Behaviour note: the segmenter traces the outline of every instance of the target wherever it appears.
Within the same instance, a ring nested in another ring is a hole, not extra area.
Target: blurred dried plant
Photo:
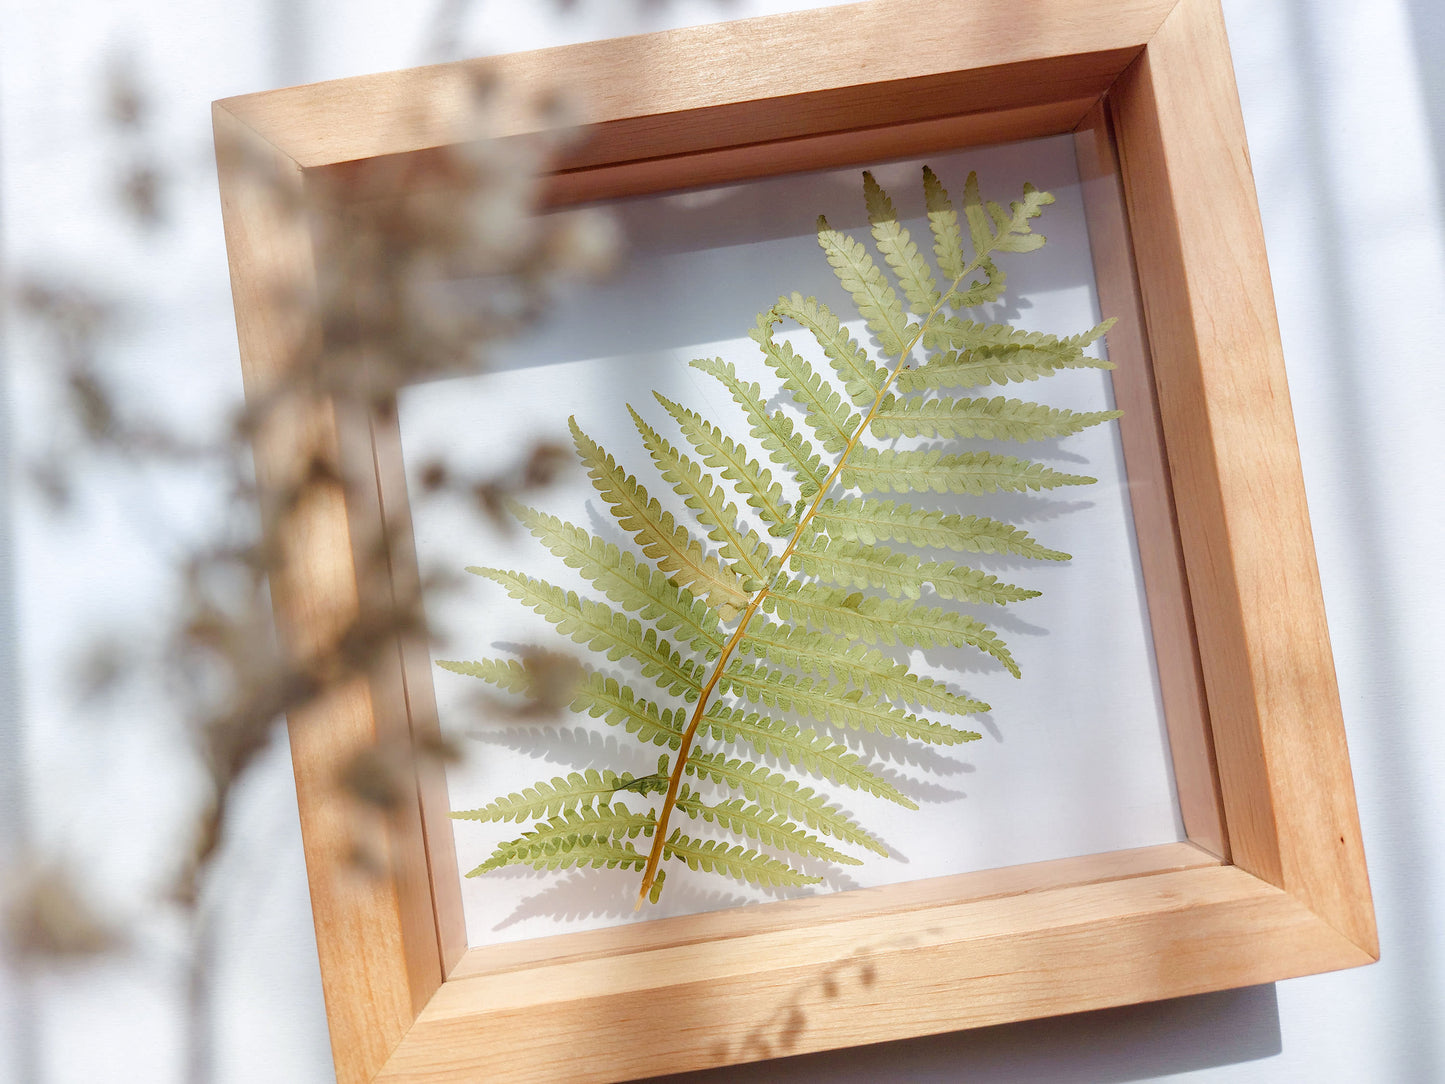
[[[611,220],[598,211],[538,214],[539,179],[550,156],[570,139],[566,102],[544,94],[533,103],[546,131],[533,139],[487,139],[488,109],[498,89],[478,78],[474,126],[459,144],[428,163],[447,183],[419,186],[411,199],[370,200],[407,184],[406,167],[384,162],[308,188],[305,197],[274,193],[304,220],[324,257],[319,284],[323,346],[282,361],[279,378],[237,410],[224,430],[207,439],[135,407],[109,363],[107,339],[125,319],[123,308],[77,280],[16,275],[9,301],[45,345],[36,367],[49,373],[69,409],[25,463],[26,474],[58,511],[75,499],[78,476],[99,461],[140,469],[201,464],[223,480],[225,513],[208,535],[183,540],[173,565],[178,603],[170,625],[150,648],[145,638],[118,636],[85,646],[77,683],[91,699],[118,696],[136,675],[166,674],[208,785],[191,830],[192,848],[177,860],[170,896],[191,924],[189,1080],[210,1078],[207,974],[211,965],[206,900],[206,876],[225,838],[235,790],[285,714],[300,718],[340,687],[368,676],[402,636],[426,636],[421,595],[430,580],[391,593],[391,603],[356,614],[338,610],[326,640],[299,657],[276,642],[268,584],[287,576],[285,540],[312,500],[356,485],[328,455],[318,452],[294,475],[257,485],[250,440],[276,423],[338,400],[380,415],[393,410],[398,390],[412,382],[479,369],[492,345],[522,330],[545,312],[559,280],[604,274],[618,256],[618,237]],[[67,870],[38,865],[8,902],[4,930],[11,954],[28,962],[102,951],[123,942],[123,933],[97,920]],[[118,151],[115,194],[125,212],[145,231],[164,231],[171,175],[152,144],[147,96],[133,69],[118,65],[108,74],[105,110]],[[442,741],[361,749],[337,774],[337,794],[356,814],[355,864],[363,870],[386,872],[385,848],[374,846],[373,823],[395,809],[420,757],[443,762],[459,754]],[[438,460],[421,466],[424,492],[469,500],[479,516],[498,519],[506,501],[548,484],[571,458],[564,448],[539,442],[514,463],[477,475]],[[536,660],[536,711],[567,703],[577,664],[551,657]],[[358,578],[390,577],[385,528],[358,553]],[[465,304],[449,285],[467,279]],[[298,297],[277,296],[277,307],[301,303]],[[369,204],[365,218],[346,209]]]

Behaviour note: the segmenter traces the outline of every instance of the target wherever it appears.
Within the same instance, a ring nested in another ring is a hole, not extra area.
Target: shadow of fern
[[[618,922],[645,921],[648,916],[634,911],[632,905],[637,874],[630,870],[586,870],[572,873],[521,901],[505,919],[493,928],[499,931],[530,919],[545,918],[556,921],[573,921],[595,919],[610,919]],[[757,902],[753,898],[718,890],[709,890],[679,880],[668,886],[668,909],[681,913],[696,913],[729,909]]]
[[[949,751],[944,752],[935,747],[874,734],[850,732],[848,745],[872,763],[893,763],[919,769],[937,777],[976,772],[976,766],[968,761],[960,760],[955,751],[957,747],[949,747]],[[979,717],[969,716],[958,721],[960,726],[973,726]]]

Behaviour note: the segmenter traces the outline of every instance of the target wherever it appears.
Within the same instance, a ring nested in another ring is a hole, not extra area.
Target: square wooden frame
[[[292,749],[333,1052],[339,1081],[617,1080],[1203,992],[1364,964],[1378,958],[1376,932],[1259,219],[1227,42],[1217,0],[877,0],[867,3],[485,60],[511,88],[568,85],[587,101],[590,138],[555,167],[550,196],[557,203],[651,192],[1057,133],[1076,133],[1103,308],[1122,317],[1109,350],[1144,378],[1119,392],[1140,436],[1125,437],[1131,484],[1155,487],[1140,534],[1167,538],[1144,568],[1170,719],[1171,742],[1189,841],[479,950],[467,949],[443,779],[426,773],[392,834],[397,874],[370,885],[342,875],[346,827],[328,793],[337,764],[362,744],[434,730],[436,709],[413,676],[428,669],[424,645],[399,642],[396,666],[291,722]],[[321,348],[318,305],[276,306],[276,284],[317,281],[309,226],[273,197],[377,158],[423,166],[466,111],[469,64],[439,66],[232,98],[213,107],[225,228],[248,395],[262,395],[296,351]],[[303,653],[387,584],[359,583],[358,539],[406,504],[395,433],[379,418],[354,419],[334,405],[257,439],[261,482],[282,478],[317,441],[374,475],[376,499],[318,502],[291,536],[289,574],[272,590],[287,650]],[[526,134],[525,110],[502,116],[502,135]],[[394,565],[393,576],[416,575],[403,538]]]

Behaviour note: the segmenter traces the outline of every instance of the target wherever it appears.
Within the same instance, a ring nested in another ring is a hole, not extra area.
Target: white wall
[[[813,1057],[726,1074],[726,1079],[824,1081],[1445,1080],[1444,1020],[1445,744],[1430,708],[1445,701],[1437,627],[1445,596],[1436,553],[1445,530],[1439,472],[1426,465],[1445,415],[1438,360],[1445,333],[1442,182],[1445,178],[1445,17],[1434,0],[1228,0],[1226,9],[1270,255],[1381,932],[1383,961],[1371,968],[1169,1003]],[[113,291],[138,314],[119,342],[125,369],[165,410],[212,413],[240,391],[228,284],[208,148],[211,99],[270,86],[400,67],[425,59],[426,17],[398,3],[262,0],[223,6],[0,0],[0,268],[73,270]],[[157,524],[186,523],[204,482],[172,478],[159,490],[120,487],[100,476],[87,489],[95,504],[78,525],[54,522],[13,487],[0,522],[0,569],[14,558],[0,603],[0,822],[83,862],[119,913],[141,912],[177,846],[176,821],[195,791],[185,760],[172,751],[173,721],[134,712],[98,723],[87,718],[67,686],[66,654],[80,631],[153,608],[164,556],[154,545]],[[287,757],[279,746],[248,785],[224,867],[219,991],[221,1080],[321,1081],[331,1075]],[[25,988],[0,975],[0,1078],[53,1081],[177,1079],[179,1056],[174,930],[152,921],[139,948],[97,972],[56,975]],[[166,239],[150,242],[117,222],[104,183],[115,149],[97,117],[98,72],[114,46],[127,46],[153,81],[163,138],[182,177]],[[506,5],[479,3],[464,40],[498,51],[811,5],[776,2],[581,0],[565,19],[550,4]],[[26,366],[33,343],[11,324],[6,338],[3,449],[44,433],[47,409]]]

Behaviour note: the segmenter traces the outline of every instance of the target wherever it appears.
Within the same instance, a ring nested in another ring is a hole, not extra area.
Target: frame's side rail
[[[880,915],[471,979],[452,980],[443,986],[385,1068],[380,1081],[609,1081],[744,1062],[1190,994],[1361,964],[1369,957],[1289,895],[1231,866],[1213,866],[940,907],[905,915]]]
[[[1362,846],[1261,227],[1219,0],[1181,0],[1141,57],[1111,92],[1160,400],[1193,599],[1233,858],[1240,865],[1293,894],[1368,953],[1378,952]]]
[[[288,720],[307,868],[334,1057],[340,1081],[370,1081],[442,980],[427,885],[417,884],[410,857],[423,853],[416,814],[394,818],[389,846],[398,860],[398,873],[371,880],[348,866],[353,822],[338,799],[337,771],[350,755],[394,734],[396,713],[378,711],[370,681],[360,676],[336,688]],[[247,397],[255,403],[280,384],[289,366],[321,349],[321,326],[312,238],[304,213],[304,176],[295,164],[218,105],[213,112],[223,216]],[[306,504],[290,512],[279,543],[281,570],[272,576],[271,591],[284,651],[300,666],[324,653],[361,610],[354,540],[356,510],[339,487],[313,488]],[[318,460],[338,469],[347,456],[350,426],[334,406],[272,410],[252,441],[262,496],[283,493]],[[418,899],[425,904],[425,931],[417,927]]]
[[[419,757],[416,766],[421,825],[425,838],[426,879],[430,889],[431,910],[423,916],[431,921],[439,947],[443,974],[450,974],[468,950],[458,865],[444,767],[433,758]],[[388,556],[390,582],[387,586],[395,598],[420,607],[423,589],[415,545],[397,412],[394,401],[389,409],[370,418],[370,447],[375,465],[380,523]],[[403,633],[398,643],[399,661],[394,675],[412,739],[418,742],[439,741],[442,736],[432,676],[431,646],[424,627]]]
[[[1188,839],[1217,855],[1228,857],[1228,842],[1184,563],[1173,498],[1127,216],[1107,109],[1102,101],[1094,106],[1074,135],[1101,311],[1119,321],[1108,335],[1109,355],[1119,365],[1112,374],[1116,403],[1125,413],[1118,423],[1122,443],[1179,807]]]

